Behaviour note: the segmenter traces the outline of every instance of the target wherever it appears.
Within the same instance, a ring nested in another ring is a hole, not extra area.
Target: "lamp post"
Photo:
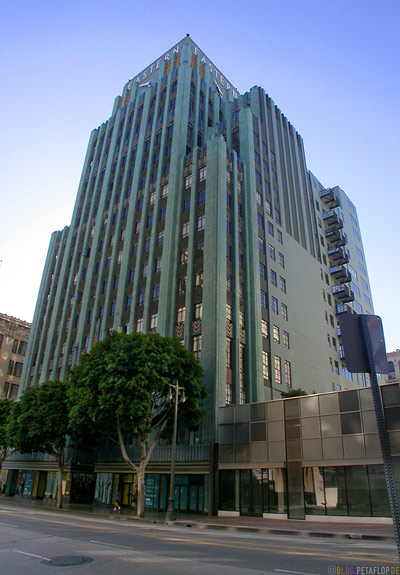
[[[184,402],[186,399],[184,392],[184,388],[179,386],[178,382],[176,380],[173,384],[169,384],[171,389],[170,397],[173,398],[172,390],[174,390],[174,414],[173,429],[171,453],[171,471],[169,495],[167,512],[166,513],[166,522],[175,520],[174,511],[174,502],[175,480],[176,449],[177,433],[177,429],[178,407],[179,401]],[[180,399],[179,396],[179,391],[183,392]]]

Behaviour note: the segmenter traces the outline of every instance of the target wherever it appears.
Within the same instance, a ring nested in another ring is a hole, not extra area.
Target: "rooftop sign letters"
[[[192,41],[191,43],[193,54],[200,57],[200,61],[204,66],[208,68],[210,74],[213,79],[220,94],[223,95],[221,88],[224,90],[231,90],[234,98],[238,97],[238,92],[218,69]],[[134,78],[130,80],[127,85],[127,89],[131,90],[133,83],[141,84],[148,81],[148,78],[159,69],[164,61],[172,60],[175,54],[180,53],[181,43],[180,43],[165,53],[146,68]]]

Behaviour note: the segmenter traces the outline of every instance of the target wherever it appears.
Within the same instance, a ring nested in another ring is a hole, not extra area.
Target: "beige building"
[[[0,313],[0,398],[7,398],[16,399],[18,395],[19,386],[31,325],[31,324],[17,318]]]
[[[396,351],[387,353],[387,358],[390,370],[388,374],[385,375],[385,382],[390,383],[400,383],[400,349],[396,349]]]

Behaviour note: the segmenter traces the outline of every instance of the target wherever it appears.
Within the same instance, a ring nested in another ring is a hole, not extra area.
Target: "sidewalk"
[[[354,517],[351,521],[341,520],[339,517],[329,521],[307,519],[306,521],[283,518],[237,517],[209,517],[177,514],[177,520],[168,524],[183,527],[202,529],[213,529],[281,535],[353,539],[389,541],[395,541],[394,529],[391,520],[384,522],[378,517],[373,524]],[[58,510],[53,502],[8,497],[0,500],[0,507],[29,507],[44,511],[101,517],[119,521],[129,521],[150,524],[154,523],[165,524],[164,514],[147,511],[144,519],[137,519],[132,513],[131,509],[122,509],[120,513],[115,513],[112,508],[92,505],[65,503],[63,509]]]

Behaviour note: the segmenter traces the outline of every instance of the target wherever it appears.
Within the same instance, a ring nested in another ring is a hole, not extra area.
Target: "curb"
[[[236,526],[207,523],[201,523],[182,521],[167,522],[168,525],[178,525],[181,527],[188,527],[200,529],[211,529],[255,533],[267,533],[275,535],[294,536],[302,536],[328,538],[351,539],[385,541],[395,541],[395,535],[386,535],[346,533],[312,531],[302,530],[292,530],[260,527],[244,526]]]

